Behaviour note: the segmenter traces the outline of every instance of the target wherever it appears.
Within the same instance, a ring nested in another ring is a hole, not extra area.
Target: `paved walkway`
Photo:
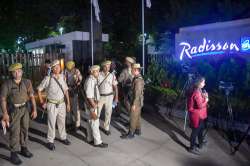
[[[127,128],[123,126],[127,118],[124,114],[119,118],[112,121],[112,136],[107,136],[102,133],[102,137],[105,142],[109,143],[109,147],[105,149],[96,148],[90,145],[85,142],[85,131],[83,127],[77,134],[69,134],[69,138],[72,143],[70,146],[66,146],[57,141],[55,142],[56,148],[56,152],[51,152],[45,147],[46,143],[46,136],[47,126],[37,121],[31,123],[29,147],[34,156],[31,160],[21,157],[24,166],[107,166],[170,166],[238,166],[250,166],[249,146],[243,145],[240,150],[236,155],[232,156],[229,154],[230,150],[228,143],[220,136],[214,130],[210,130],[208,134],[208,144],[202,151],[202,155],[198,156],[188,153],[186,150],[189,144],[187,135],[191,132],[186,130],[186,134],[181,130],[182,126],[182,121],[178,120],[172,121],[171,120],[167,121],[158,114],[156,110],[152,108],[144,110],[142,123],[143,135],[132,140],[123,140],[120,138],[121,134]],[[12,165],[8,160],[9,152],[7,146],[7,137],[0,134],[0,166],[10,166]]]

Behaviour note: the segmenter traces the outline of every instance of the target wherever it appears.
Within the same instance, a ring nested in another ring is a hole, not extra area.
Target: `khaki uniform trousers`
[[[28,134],[29,122],[29,112],[27,107],[25,106],[23,107],[17,108],[16,107],[14,111],[10,113],[10,151],[13,152],[19,151],[20,145],[23,147],[27,147]]]
[[[130,130],[132,133],[135,132],[136,129],[141,129],[141,108],[140,106],[136,106],[135,110],[131,111],[130,112]]]
[[[57,124],[60,140],[65,140],[67,136],[66,131],[65,125],[66,117],[66,107],[65,103],[62,103],[57,106],[59,107],[56,107],[56,104],[50,103],[48,102],[47,106],[48,116],[48,131],[47,138],[48,142],[53,143],[55,138],[56,126],[56,122]]]
[[[98,109],[100,110],[99,114],[99,118],[101,113],[101,112],[104,106],[105,116],[104,124],[103,126],[106,131],[109,131],[110,129],[110,125],[112,113],[112,108],[113,100],[114,96],[112,95],[108,95],[110,96],[102,96],[101,95],[100,100],[98,104]]]
[[[94,110],[96,114],[99,117],[96,120],[91,119],[91,113],[92,109],[86,108],[86,111],[88,119],[87,128],[86,126],[87,132],[87,141],[89,142],[94,141],[94,144],[97,145],[101,144],[102,143],[99,127],[100,125],[99,118],[100,113],[99,109],[96,109]]]

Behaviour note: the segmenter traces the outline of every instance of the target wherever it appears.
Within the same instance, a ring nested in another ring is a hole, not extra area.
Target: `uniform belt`
[[[100,96],[109,96],[114,94],[112,91],[111,93],[105,94],[100,94]]]
[[[64,103],[64,99],[58,100],[48,99],[48,102],[54,104],[60,104]]]
[[[25,106],[26,104],[26,102],[19,104],[13,104],[15,108],[20,108]]]

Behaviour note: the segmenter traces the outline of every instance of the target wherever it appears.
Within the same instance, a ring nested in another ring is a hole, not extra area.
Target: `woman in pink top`
[[[191,153],[198,154],[200,153],[196,147],[196,140],[198,136],[199,145],[202,146],[203,140],[203,132],[205,127],[204,122],[204,121],[207,117],[207,111],[208,95],[205,91],[205,93],[202,92],[202,88],[204,88],[205,84],[205,79],[204,77],[200,77],[196,79],[193,86],[189,92],[188,94],[187,105],[190,121],[190,125],[192,129],[192,131],[190,139],[190,148],[189,150]]]

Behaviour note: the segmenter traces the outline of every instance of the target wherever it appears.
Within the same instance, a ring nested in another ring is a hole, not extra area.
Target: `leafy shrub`
[[[155,103],[169,107],[171,107],[174,103],[177,98],[178,95],[175,90],[169,88],[165,88],[158,86],[150,86],[148,87],[147,88],[147,94],[150,99],[150,101]]]

